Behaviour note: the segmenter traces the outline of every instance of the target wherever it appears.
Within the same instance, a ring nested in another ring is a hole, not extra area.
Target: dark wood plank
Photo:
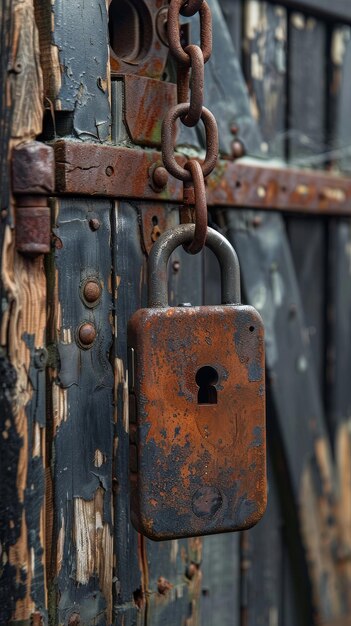
[[[291,13],[289,24],[289,61],[288,128],[289,138],[288,153],[290,161],[299,165],[314,166],[323,169],[325,161],[326,143],[326,104],[327,82],[326,74],[327,62],[326,58],[327,42],[326,26],[314,18],[298,13]]]
[[[115,527],[114,547],[115,557],[114,574],[115,578],[114,593],[116,624],[124,624],[124,620],[136,620],[138,601],[142,614],[145,604],[145,581],[143,577],[142,566],[144,541],[138,543],[138,535],[130,523],[129,482],[129,436],[127,339],[126,332],[128,319],[133,312],[145,304],[146,298],[146,258],[142,251],[140,243],[140,230],[137,206],[125,202],[115,203],[112,220],[112,238],[114,315],[116,332],[114,339],[115,402],[114,467],[115,491],[114,503]]]
[[[242,32],[242,5],[241,0],[220,0],[221,9],[234,45],[239,62],[241,61]]]
[[[302,300],[302,305],[305,317],[306,325],[318,381],[322,395],[324,397],[326,347],[325,342],[327,305],[326,300],[326,285],[327,281],[326,270],[327,221],[320,219],[312,220],[300,217],[292,217],[286,219],[292,255]]]
[[[252,0],[246,0],[244,10],[243,66],[250,96],[251,111],[260,128],[262,136],[261,150],[268,157],[285,158],[286,148],[286,107],[287,43],[287,12],[284,7],[272,5],[267,2],[252,2]]]
[[[280,508],[279,497],[270,461],[268,467],[268,481],[269,495],[266,513],[257,526],[243,534],[241,541],[241,584],[242,590],[241,605],[242,613],[246,618],[246,626],[262,626],[272,623],[277,625],[283,625],[281,612],[284,591],[283,568],[282,532],[283,522]]]
[[[50,132],[59,136],[72,134],[82,140],[105,141],[109,138],[111,121],[108,88],[109,71],[108,66],[108,19],[106,3],[102,0],[85,4],[69,3],[59,0],[52,6],[42,2],[36,3],[36,17],[40,35],[40,44],[44,75],[46,106],[49,112],[47,121],[51,126],[54,110],[55,114],[54,125]]]
[[[230,533],[223,535],[214,535],[203,538],[203,545],[202,580],[201,613],[200,622],[201,626],[216,626],[220,624],[224,626],[240,626],[240,590],[239,533]]]
[[[304,577],[308,565],[310,582],[313,589],[313,604],[318,616],[322,619],[346,614],[348,602],[343,590],[348,580],[348,574],[338,570],[334,557],[334,545],[338,538],[338,527],[334,512],[336,504],[335,475],[322,407],[309,344],[306,340],[305,324],[302,305],[286,234],[280,216],[272,214],[263,216],[259,227],[253,227],[253,213],[226,213],[229,227],[229,237],[234,243],[241,262],[242,278],[248,300],[262,313],[266,331],[266,341],[267,377],[270,384],[274,417],[269,430],[269,439],[274,447],[273,461],[280,470],[276,476],[281,486],[280,490],[287,530],[290,526],[289,542],[293,550],[293,563],[300,573],[297,579],[299,602],[306,607],[304,619],[308,625],[311,598],[308,594],[308,579]],[[325,571],[328,577],[326,585]]]
[[[258,128],[251,115],[250,106],[247,90],[241,69],[237,51],[234,48],[232,38],[225,21],[218,0],[209,0],[213,21],[213,52],[211,58],[205,67],[205,87],[204,94],[205,104],[214,114],[218,124],[220,143],[220,150],[222,154],[231,154],[233,137],[230,131],[234,126],[239,128],[239,136],[245,145],[246,152],[251,155],[261,155],[261,138]],[[201,145],[204,146],[204,132],[199,128]],[[197,30],[194,27],[194,42]]]
[[[305,17],[299,13],[292,13],[290,17],[289,32],[289,156],[290,160],[313,165],[321,169],[326,166],[328,148],[326,142],[327,81],[326,72],[327,32],[324,24],[311,17]],[[318,219],[311,220],[293,216],[287,219],[289,237],[305,318],[321,392],[324,393],[325,369],[325,318],[326,314],[325,303],[326,276],[325,271],[326,221]]]
[[[72,199],[60,201],[54,230],[56,238],[55,271],[50,277],[54,315],[51,321],[52,342],[57,341],[57,355],[51,366],[52,391],[53,439],[54,532],[53,543],[54,566],[51,574],[52,612],[51,619],[60,623],[79,618],[82,623],[106,624],[112,622],[113,530],[114,516],[112,502],[113,423],[114,419],[113,398],[114,379],[109,357],[112,340],[112,327],[109,317],[112,306],[110,231],[110,201]],[[94,307],[87,306],[82,297],[82,287],[88,279],[97,280],[101,287],[101,298]],[[90,348],[84,349],[79,342],[79,327],[86,321],[96,327],[96,339]],[[92,228],[91,219],[98,220],[98,228]],[[58,281],[55,286],[55,273]]]
[[[279,2],[279,0],[270,0],[274,3],[277,2],[282,3],[288,7],[305,12],[310,12],[321,17],[343,22],[351,23],[351,8],[348,0],[336,0],[332,3],[328,0],[283,0],[283,2]]]
[[[351,74],[350,70],[351,60],[351,28],[348,26],[342,26],[338,25],[331,29],[329,54],[330,62],[329,93],[328,104],[329,102],[328,112],[329,116],[328,123],[330,152],[329,159],[332,167],[342,172],[349,174],[351,171],[351,122],[348,114],[351,98],[350,94],[351,82]]]
[[[340,520],[341,533],[340,550],[340,558],[349,553],[351,542],[351,499],[350,486],[351,468],[350,464],[351,454],[350,418],[351,412],[351,392],[349,380],[350,363],[351,359],[349,349],[351,337],[350,317],[351,313],[351,220],[331,220],[329,227],[329,269],[328,274],[329,282],[327,307],[328,313],[328,352],[327,375],[327,408],[328,422],[335,458],[339,482],[340,501],[342,509]]]

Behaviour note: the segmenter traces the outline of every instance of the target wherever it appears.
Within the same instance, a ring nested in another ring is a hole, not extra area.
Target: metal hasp
[[[178,246],[192,242],[195,226],[184,224],[164,233],[153,246],[149,259],[149,308],[138,310],[128,323],[128,340],[130,357],[130,456],[132,521],[138,531],[155,540],[219,533],[249,528],[259,521],[266,507],[265,379],[264,360],[264,332],[261,318],[253,307],[240,305],[240,269],[235,251],[222,235],[209,228],[206,243],[216,255],[221,266],[222,284],[222,304],[217,306],[187,306],[169,307],[167,300],[167,263],[170,255]]]
[[[216,168],[207,180],[206,192],[208,205],[227,208],[244,207],[265,210],[280,210],[317,215],[351,215],[351,184],[349,178],[321,171],[311,171],[294,168],[286,168],[252,161],[240,160],[234,162],[219,160]],[[183,186],[181,181],[170,175],[165,187],[156,189],[150,179],[150,170],[162,163],[161,153],[156,151],[147,151],[115,146],[98,145],[59,140],[54,143],[56,166],[56,192],[62,194],[89,195],[116,198],[133,198],[181,203],[183,199]],[[178,153],[175,158],[178,165],[184,167],[187,158]]]
[[[12,152],[12,190],[16,198],[15,223],[16,247],[19,252],[30,257],[50,252],[50,211],[48,205],[48,196],[53,194],[55,183],[54,169],[55,165],[53,148],[37,141],[32,141],[18,145]]]

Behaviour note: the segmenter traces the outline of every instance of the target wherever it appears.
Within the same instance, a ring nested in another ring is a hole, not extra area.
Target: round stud
[[[236,139],[235,139],[232,145],[232,155],[234,159],[240,158],[244,156],[245,154],[245,149],[243,144],[240,140]]]
[[[91,347],[95,340],[97,334],[95,326],[89,322],[84,322],[79,328],[78,335],[79,343],[83,349],[87,349]]]
[[[168,182],[168,173],[164,166],[158,164],[154,164],[150,169],[149,172],[151,180],[150,179],[150,184],[154,191],[160,192],[167,186]]]
[[[84,299],[88,304],[93,305],[97,304],[101,296],[101,286],[97,281],[93,280],[88,280],[85,284],[83,288],[83,295]]]

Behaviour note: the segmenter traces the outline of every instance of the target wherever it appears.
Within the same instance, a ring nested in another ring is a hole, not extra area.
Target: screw
[[[179,260],[175,260],[172,265],[172,268],[175,273],[177,273],[179,271],[180,267],[180,262]]]
[[[230,131],[233,135],[237,135],[237,134],[239,130],[237,125],[233,124],[230,129]]]
[[[165,188],[168,182],[168,173],[166,169],[162,166],[157,166],[153,168],[152,168],[151,172],[152,182],[154,186],[156,191],[160,191]]]
[[[243,144],[239,139],[235,139],[235,140],[232,145],[232,157],[235,159],[242,157],[245,155],[245,149]]]
[[[108,177],[111,177],[114,173],[114,168],[111,166],[107,166],[105,172]]]
[[[100,223],[98,219],[97,218],[93,218],[89,220],[89,225],[92,231],[97,231],[100,227]]]
[[[97,332],[95,327],[92,323],[88,322],[84,322],[79,328],[78,334],[79,342],[81,345],[81,347],[86,349],[91,347],[96,337]]]
[[[83,291],[83,295],[85,299],[88,303],[96,303],[99,299],[101,295],[101,287],[98,282],[92,280],[88,280],[84,286]]]

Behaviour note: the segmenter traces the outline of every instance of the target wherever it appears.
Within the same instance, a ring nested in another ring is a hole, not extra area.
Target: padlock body
[[[264,334],[262,320],[254,307],[238,305],[219,306],[150,308],[137,311],[130,320],[128,327],[128,344],[131,357],[129,374],[130,388],[131,510],[133,524],[139,532],[155,540],[201,535],[246,529],[257,523],[264,513],[266,505],[265,371],[264,366]]]

